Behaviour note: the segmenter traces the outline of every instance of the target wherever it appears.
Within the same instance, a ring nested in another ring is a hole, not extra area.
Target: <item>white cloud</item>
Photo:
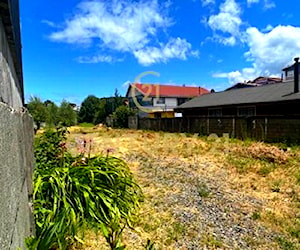
[[[263,1],[263,5],[265,10],[276,7],[276,4],[271,0],[263,0],[262,3]],[[250,6],[255,3],[259,3],[261,1],[259,0],[247,0],[247,5]]]
[[[137,57],[137,51],[148,51],[146,50],[160,51],[162,46],[165,46],[165,52],[160,54],[167,57],[160,60],[153,60],[156,62],[161,61],[165,61],[171,58],[182,58],[181,54],[187,54],[184,47],[177,46],[178,52],[178,56],[173,55],[169,55],[168,49],[173,40],[173,37],[163,45],[157,39],[158,32],[164,32],[173,24],[165,11],[171,4],[170,0],[160,5],[157,0],[140,1],[118,0],[107,1],[101,0],[85,0],[77,6],[77,12],[70,18],[66,20],[63,29],[52,33],[49,38],[53,41],[62,42],[87,46],[97,45],[102,49],[109,49],[120,52],[128,52]],[[109,58],[95,57],[91,61],[109,61]]]
[[[213,31],[222,33],[222,36],[218,35],[216,36],[222,39],[217,39],[217,40],[225,45],[229,45],[232,46],[236,44],[236,38],[239,37],[240,31],[240,26],[242,23],[241,17],[240,19],[241,10],[239,6],[235,1],[236,0],[227,0],[222,4],[220,6],[220,12],[216,15],[212,15],[208,18],[207,22],[209,26]],[[229,37],[224,36],[224,34],[229,34]]]
[[[254,68],[244,68],[241,72],[239,71],[234,71],[226,73],[214,73],[212,76],[216,78],[227,78],[230,84],[234,84],[240,82],[242,82],[255,79],[257,76]]]
[[[198,51],[192,51],[191,48],[191,44],[186,41],[185,39],[177,38],[173,38],[166,44],[161,44],[160,48],[154,47],[147,47],[140,50],[138,50],[134,51],[134,56],[136,57],[140,64],[145,65],[145,66],[160,62],[164,62],[165,63],[169,60],[175,58],[183,60],[186,60],[188,56],[192,56],[196,57],[200,54],[199,53]]]
[[[280,76],[282,68],[293,63],[293,58],[299,56],[300,46],[300,27],[284,26],[279,25],[268,32],[260,32],[256,27],[251,27],[246,30],[247,45],[249,46],[249,50],[245,54],[246,60],[252,63],[252,67],[245,68],[240,71],[234,71],[226,73],[218,73],[213,75],[213,77],[227,77],[230,83],[240,82],[246,80],[251,80],[259,76]]]
[[[48,25],[50,27],[57,27],[55,23],[51,21],[47,20],[42,20],[41,23]]]
[[[249,51],[245,55],[247,59],[253,61],[253,65],[262,72],[266,74],[272,74],[279,73],[282,67],[286,65],[291,62],[294,56],[299,55],[300,45],[300,27],[287,26],[283,26],[279,25],[267,33],[262,33],[256,27],[251,27],[246,30],[248,41]]]
[[[264,0],[264,9],[269,9],[277,7],[276,6],[276,5],[273,1],[269,0]]]
[[[249,7],[250,5],[255,3],[259,3],[260,0],[247,0],[247,3]]]
[[[272,25],[268,24],[262,31],[264,32],[268,32],[274,29],[274,27]]]
[[[97,63],[101,62],[112,63],[118,61],[118,62],[123,60],[121,59],[115,59],[111,56],[107,55],[98,55],[94,56],[82,56],[77,58],[77,61],[80,63]]]
[[[155,35],[158,29],[170,26],[170,20],[161,13],[160,7],[156,1],[146,2],[133,2],[131,3],[127,1],[98,1],[95,0],[91,1],[85,1],[78,5],[78,10],[76,14],[65,22],[65,27],[63,30],[55,32],[50,35],[50,38],[55,41],[60,41],[70,43],[76,43],[91,44],[93,40],[100,39],[105,46],[114,49],[122,51],[129,51],[132,49],[141,48],[149,41],[150,37]]]
[[[214,5],[215,4],[215,0],[201,0],[202,4],[202,6]]]

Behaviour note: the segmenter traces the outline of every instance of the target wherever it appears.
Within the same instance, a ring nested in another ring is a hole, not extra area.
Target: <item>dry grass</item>
[[[283,151],[277,147],[255,142],[245,143],[235,140],[221,140],[213,141],[191,135],[129,130],[119,130],[102,127],[92,128],[86,128],[72,127],[69,136],[69,146],[74,153],[76,149],[76,138],[92,139],[92,154],[106,154],[108,150],[115,156],[125,159],[128,163],[138,182],[141,186],[145,195],[145,201],[142,206],[135,225],[135,230],[127,230],[123,235],[128,249],[143,249],[148,238],[155,243],[156,249],[198,249],[207,248],[212,249],[219,248],[230,249],[229,243],[218,234],[215,234],[216,230],[215,225],[207,223],[204,212],[200,208],[199,202],[213,206],[210,202],[221,194],[226,197],[217,199],[226,207],[221,213],[232,215],[232,221],[238,224],[241,219],[248,216],[252,218],[254,225],[260,225],[267,228],[272,233],[280,235],[280,240],[276,242],[275,236],[267,241],[250,236],[244,239],[250,248],[269,249],[277,249],[285,244],[296,247],[299,243],[300,217],[300,179],[299,164],[300,154],[298,150]],[[83,249],[105,249],[105,243],[100,236],[95,237],[93,233],[88,233]],[[238,212],[233,212],[227,206],[231,201],[233,210],[238,208]],[[252,202],[245,202],[248,198]]]

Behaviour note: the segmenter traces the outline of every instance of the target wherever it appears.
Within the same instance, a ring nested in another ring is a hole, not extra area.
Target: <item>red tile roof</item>
[[[174,85],[147,84],[135,83],[132,84],[131,83],[127,93],[128,94],[130,90],[133,86],[135,86],[137,90],[146,96],[151,97],[159,96],[160,97],[176,97],[189,98],[199,96],[210,92],[207,89],[200,87],[178,86]]]

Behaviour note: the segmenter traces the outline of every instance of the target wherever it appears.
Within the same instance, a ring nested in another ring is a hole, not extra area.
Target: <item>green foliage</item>
[[[91,95],[90,95],[82,102],[80,110],[78,114],[78,121],[81,123],[85,122],[88,123],[94,123],[95,117],[100,105],[100,99],[95,96]]]
[[[53,170],[55,168],[59,167],[63,167],[64,161],[71,157],[66,157],[69,155],[66,151],[65,143],[67,130],[64,128],[60,128],[55,130],[53,129],[47,129],[42,135],[35,138],[34,150],[35,158],[35,176],[40,175]]]
[[[82,123],[78,124],[79,127],[84,128],[90,128],[94,127],[94,124],[92,123]]]
[[[114,125],[115,127],[124,128],[128,128],[128,117],[133,115],[136,113],[133,110],[126,106],[124,106],[122,105],[117,108],[113,114],[114,121]]]
[[[27,105],[28,110],[32,116],[35,123],[37,127],[37,129],[40,129],[42,123],[45,122],[47,117],[46,112],[46,108],[44,104],[40,98],[38,97],[31,97]]]
[[[277,237],[276,239],[281,249],[288,250],[292,250],[296,249],[295,245],[291,242],[283,237]]]
[[[67,126],[71,126],[76,124],[76,120],[77,116],[76,112],[74,111],[70,103],[64,100],[61,103],[60,108],[53,102],[49,100],[42,102],[41,98],[36,97],[32,97],[27,105],[27,107],[34,120],[38,130],[41,126],[41,124],[45,122],[48,127],[55,127],[59,125]]]
[[[70,104],[70,103],[65,100],[64,99],[61,103],[58,114],[61,125],[69,127],[75,125],[77,121],[77,116],[76,112],[75,112]]]
[[[79,235],[85,228],[90,227],[101,231],[112,249],[121,249],[125,248],[121,244],[121,237],[123,229],[127,226],[131,226],[134,214],[142,198],[142,193],[140,188],[135,182],[131,173],[126,163],[122,160],[108,155],[88,158],[82,154],[73,158],[67,151],[65,145],[66,130],[60,129],[56,131],[47,131],[37,138],[35,147],[36,167],[34,177],[34,190],[33,195],[34,209],[34,213],[36,224],[36,237],[28,238],[26,242],[29,249],[49,249],[56,248],[65,249],[76,240],[80,240]]]
[[[256,212],[258,211],[254,212],[253,212],[252,216],[251,216],[253,220],[256,220],[261,219],[261,215],[260,212]]]
[[[94,125],[95,124],[104,123],[107,115],[105,108],[106,104],[105,100],[101,99],[100,100],[100,101],[98,105],[97,112],[96,110],[95,116],[93,120]]]
[[[199,183],[198,188],[198,192],[200,197],[205,198],[206,198],[210,195],[210,191],[206,184],[204,183]]]
[[[50,101],[46,102],[48,103],[45,102],[46,108],[46,124],[50,127],[54,127],[59,125],[59,107],[54,103]]]
[[[101,123],[105,123],[106,119],[106,117],[114,113],[118,107],[123,105],[124,99],[118,92],[118,90],[116,89],[113,97],[103,98],[98,98],[92,95],[89,96],[82,102],[80,110],[78,114],[78,119],[80,123],[84,123],[82,122],[97,124]]]

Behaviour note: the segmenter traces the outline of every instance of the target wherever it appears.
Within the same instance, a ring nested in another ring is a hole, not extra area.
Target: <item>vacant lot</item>
[[[69,136],[69,147],[76,151],[75,141],[81,138],[91,139],[91,154],[109,154],[125,159],[128,163],[138,182],[141,186],[145,195],[145,200],[142,204],[138,217],[133,230],[127,230],[123,235],[128,249],[143,249],[148,238],[155,243],[155,249],[299,249],[300,229],[300,152],[298,147],[288,148],[284,146],[273,146],[256,142],[245,142],[229,139],[203,138],[196,135],[161,133],[144,131],[124,130],[116,130],[104,128],[85,128],[73,127]],[[84,249],[105,249],[104,240],[90,232],[85,239]]]

